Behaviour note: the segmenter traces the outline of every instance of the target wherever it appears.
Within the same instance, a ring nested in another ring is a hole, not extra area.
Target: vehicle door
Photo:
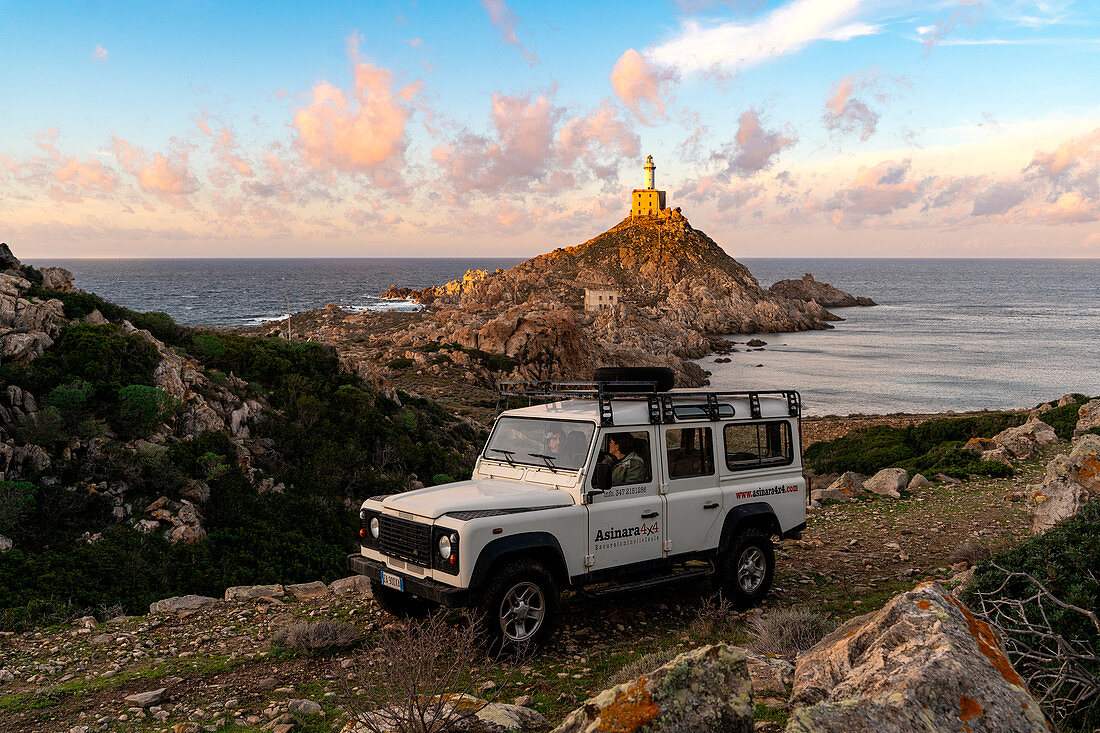
[[[664,498],[659,491],[659,471],[655,459],[655,434],[652,427],[613,427],[600,431],[598,460],[612,464],[612,485],[603,493],[589,493],[588,524],[589,572],[660,558],[663,554],[663,541],[666,535],[664,511]]]
[[[669,554],[676,555],[716,547],[724,513],[723,493],[718,480],[715,461],[716,436],[713,424],[694,424],[685,422],[662,427],[662,444],[664,449],[666,478],[667,525],[668,539],[671,543]]]

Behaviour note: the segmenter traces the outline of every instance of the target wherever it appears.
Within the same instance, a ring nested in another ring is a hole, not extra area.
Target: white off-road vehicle
[[[501,397],[548,401],[501,413],[469,480],[367,499],[361,506],[360,552],[348,556],[350,570],[369,576],[376,601],[392,613],[414,615],[437,605],[476,608],[491,635],[506,646],[538,641],[551,631],[563,588],[594,594],[645,588],[698,575],[716,574],[726,596],[742,607],[758,602],[771,586],[774,572],[772,537],[795,537],[805,526],[808,487],[801,468],[800,399],[796,391],[724,392],[670,389],[673,377],[668,369],[598,369],[594,383],[502,383]]]

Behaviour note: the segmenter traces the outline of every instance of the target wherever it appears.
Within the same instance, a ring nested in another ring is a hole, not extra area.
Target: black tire
[[[373,598],[384,611],[396,617],[403,619],[409,618],[418,619],[427,617],[437,606],[436,604],[400,591],[382,586],[380,582],[372,580],[370,584]]]
[[[654,382],[658,392],[667,392],[673,388],[675,381],[675,373],[671,368],[665,367],[600,367],[595,370],[593,381],[605,384],[605,391],[634,392],[639,391],[639,386],[628,386],[616,387],[614,382]]]
[[[748,608],[759,604],[768,592],[774,579],[775,565],[774,549],[768,533],[758,529],[750,529],[743,532],[718,559],[718,576],[723,595],[738,608]]]
[[[527,559],[514,561],[503,566],[492,578],[480,595],[477,610],[491,650],[522,651],[535,648],[550,636],[557,619],[560,591],[551,572],[539,562]]]

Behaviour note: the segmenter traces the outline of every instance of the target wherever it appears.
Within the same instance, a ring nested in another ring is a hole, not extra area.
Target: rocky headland
[[[389,382],[440,398],[429,382],[450,378],[490,389],[498,379],[585,380],[597,366],[660,365],[674,368],[679,386],[701,386],[708,380],[705,371],[691,360],[731,350],[728,334],[799,331],[831,328],[831,321],[843,320],[823,307],[818,290],[785,291],[763,289],[750,272],[676,210],[666,210],[660,217],[628,218],[588,242],[542,254],[505,271],[468,271],[462,279],[420,290],[392,287],[383,297],[415,300],[425,308],[418,314],[348,314],[334,307],[298,315],[274,327],[277,331],[334,345],[354,369],[380,386]],[[586,292],[614,296],[604,308],[586,302]],[[834,302],[840,290],[814,282]]]
[[[813,301],[826,308],[833,308],[877,305],[873,299],[861,296],[855,296],[839,289],[829,284],[818,281],[813,274],[807,273],[800,279],[789,279],[778,281],[769,287],[769,292],[790,299],[806,301]]]

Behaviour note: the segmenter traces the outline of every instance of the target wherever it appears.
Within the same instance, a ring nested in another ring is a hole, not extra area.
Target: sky
[[[342,257],[527,256],[588,240],[628,216],[631,189],[644,187],[644,158],[655,157],[657,186],[686,217],[736,257],[1100,257],[1100,3],[1068,0],[909,2],[862,0],[599,2],[446,1],[77,3],[0,1],[0,237],[22,258],[109,257]]]

